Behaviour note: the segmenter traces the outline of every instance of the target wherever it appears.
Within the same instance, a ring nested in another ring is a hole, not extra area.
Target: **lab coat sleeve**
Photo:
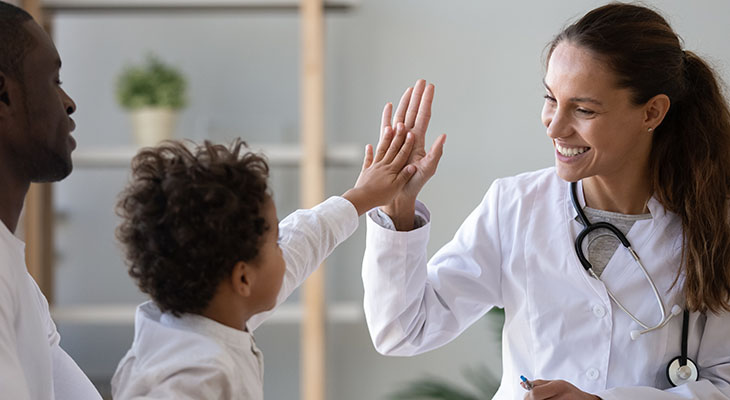
[[[699,369],[699,380],[665,390],[648,387],[617,387],[595,394],[605,400],[633,399],[652,400],[670,400],[691,399],[714,400],[730,400],[730,340],[727,339],[730,332],[730,313],[715,314],[707,313],[705,327],[701,339],[696,361]]]
[[[430,223],[408,232],[399,232],[387,229],[375,222],[372,210],[368,214],[366,248],[363,262],[364,308],[369,330],[376,349],[383,354],[409,356],[429,351],[451,341],[494,306],[501,306],[501,272],[502,248],[498,218],[499,187],[494,183],[479,206],[466,219],[452,240],[427,263],[426,248],[429,237]],[[417,212],[429,222],[430,216],[423,203],[417,203]]]
[[[286,270],[279,295],[277,299],[277,306],[283,302],[332,252],[338,245],[351,236],[358,226],[359,221],[357,211],[353,205],[343,197],[333,196],[311,209],[298,210],[288,216],[279,223],[280,237],[280,244],[286,264]],[[276,309],[253,316],[247,323],[249,329],[254,330]]]

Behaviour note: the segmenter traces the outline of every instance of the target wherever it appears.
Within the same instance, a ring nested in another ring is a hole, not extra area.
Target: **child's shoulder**
[[[163,313],[150,301],[138,307],[135,325],[135,337],[133,348],[138,365],[161,370],[167,370],[203,367],[210,369],[218,369],[226,376],[236,376],[247,364],[246,359],[256,357],[252,350],[245,345],[253,342],[248,332],[227,332],[234,330],[199,315],[184,315],[177,317],[167,313]]]

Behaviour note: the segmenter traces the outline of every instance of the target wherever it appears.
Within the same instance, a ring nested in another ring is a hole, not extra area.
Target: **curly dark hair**
[[[124,247],[130,275],[144,293],[148,293],[160,309],[178,316],[183,313],[201,313],[212,299],[220,283],[231,274],[235,262],[255,260],[264,232],[269,228],[263,215],[263,208],[270,194],[267,188],[269,169],[265,158],[247,150],[246,143],[237,138],[229,147],[208,142],[198,146],[191,142],[191,149],[181,142],[166,141],[156,147],[143,148],[133,159],[131,181],[120,195],[116,210],[122,221],[116,231],[118,239]]]

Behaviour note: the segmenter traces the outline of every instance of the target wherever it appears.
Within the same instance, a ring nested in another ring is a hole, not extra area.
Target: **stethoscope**
[[[662,318],[657,325],[651,326],[642,322],[624,307],[607,286],[606,290],[609,296],[620,309],[643,328],[642,330],[634,330],[630,333],[632,340],[636,340],[641,335],[664,327],[672,318],[682,312],[678,305],[674,305],[668,314],[655,284],[625,235],[615,226],[606,222],[590,223],[579,204],[577,197],[577,182],[570,182],[571,199],[573,206],[578,215],[579,221],[584,227],[575,240],[575,250],[580,263],[592,277],[602,282],[600,278],[594,271],[592,266],[584,254],[582,247],[583,239],[591,232],[598,229],[604,229],[613,233],[630,253],[643,272],[652,289],[660,309]],[[698,369],[694,361],[687,357],[687,346],[689,311],[685,309],[683,313],[683,326],[681,348],[681,355],[671,360],[667,367],[667,378],[674,387],[698,379]]]

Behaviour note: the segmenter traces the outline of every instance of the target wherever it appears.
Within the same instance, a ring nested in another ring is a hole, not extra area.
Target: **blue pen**
[[[524,384],[524,386],[523,387],[528,391],[532,390],[533,386],[531,382],[526,378],[522,375],[521,374],[520,378]]]

